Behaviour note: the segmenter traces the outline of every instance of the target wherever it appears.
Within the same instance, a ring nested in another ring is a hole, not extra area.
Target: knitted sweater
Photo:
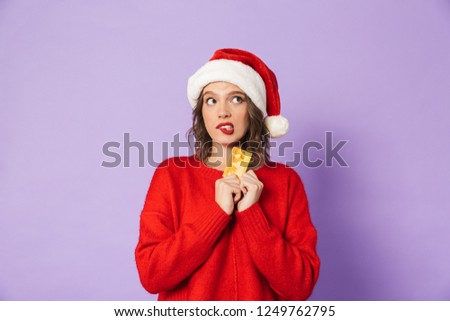
[[[272,163],[256,170],[257,177],[264,185],[259,201],[244,211],[227,215],[215,201],[215,180],[222,178],[222,171],[209,167],[192,156],[171,158],[161,163],[154,173],[141,215],[139,240],[135,253],[141,283],[147,291],[154,294],[159,293],[158,300],[304,300],[309,297],[317,280],[320,262],[315,250],[317,235],[309,215],[307,199],[301,179],[293,169],[278,163]]]

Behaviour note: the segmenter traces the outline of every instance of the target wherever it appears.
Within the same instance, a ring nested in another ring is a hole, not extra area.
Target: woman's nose
[[[226,103],[227,102],[221,102],[223,103],[219,103],[219,105],[218,114],[219,118],[227,118],[231,116],[229,109]]]

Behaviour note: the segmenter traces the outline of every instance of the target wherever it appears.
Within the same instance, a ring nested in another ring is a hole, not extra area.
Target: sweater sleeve
[[[170,290],[175,288],[188,277],[203,263],[207,260],[211,253],[215,242],[231,218],[214,201],[204,205],[193,222],[181,225],[176,230],[172,211],[171,202],[178,201],[170,198],[167,191],[172,188],[168,174],[167,168],[156,168],[141,215],[139,240],[135,252],[136,262],[141,282],[144,288],[149,292],[154,294]]]
[[[310,218],[306,194],[299,176],[294,171],[295,175],[291,175],[289,183],[288,215],[285,230],[281,231],[269,223],[259,203],[256,203],[244,211],[236,213],[238,224],[243,233],[251,256],[258,269],[268,282],[274,291],[279,295],[281,300],[306,300],[311,294],[318,277],[320,262],[316,252],[317,234]]]

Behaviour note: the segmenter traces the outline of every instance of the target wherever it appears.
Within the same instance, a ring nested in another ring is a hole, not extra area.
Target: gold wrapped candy
[[[249,152],[241,149],[237,147],[233,147],[232,150],[232,162],[231,166],[225,168],[223,175],[223,177],[229,176],[230,175],[235,174],[240,178],[246,171],[250,162],[252,155],[253,154]]]

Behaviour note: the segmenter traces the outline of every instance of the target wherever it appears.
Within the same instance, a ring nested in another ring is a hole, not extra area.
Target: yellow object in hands
[[[246,171],[250,162],[252,155],[253,154],[249,152],[241,149],[237,147],[233,147],[232,152],[232,163],[230,167],[226,167],[223,174],[223,178],[230,175],[235,174],[240,178]]]

